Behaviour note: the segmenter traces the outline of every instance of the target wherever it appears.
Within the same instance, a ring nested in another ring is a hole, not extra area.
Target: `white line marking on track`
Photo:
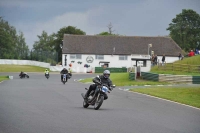
[[[161,98],[154,96],[149,95],[137,92],[129,91],[129,89],[123,89],[119,88],[119,90],[126,91],[138,94],[143,95],[145,96],[154,98],[159,99],[164,101],[168,101],[169,102],[174,103],[188,107],[193,108],[199,110],[200,110],[200,108],[195,107],[188,105],[176,102],[169,100]]]
[[[161,98],[154,96],[149,95],[140,93],[138,92],[128,91],[130,92],[142,95],[154,98],[166,101],[174,103],[181,105],[182,105],[196,109],[200,110],[200,108],[195,107],[188,105],[176,102],[169,100]]]

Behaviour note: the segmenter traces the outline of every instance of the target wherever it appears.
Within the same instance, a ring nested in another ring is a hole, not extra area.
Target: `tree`
[[[112,24],[111,22],[107,27],[108,27],[109,33],[111,35],[113,35],[111,34],[115,31],[111,29],[113,28]]]
[[[183,49],[187,51],[191,49],[193,49],[197,47],[197,46],[200,42],[200,15],[194,11],[190,9],[183,9],[181,14],[176,15],[176,18],[172,19],[172,23],[170,23],[168,28],[166,29],[170,31],[170,35],[175,42]]]
[[[16,55],[15,54],[16,58],[21,59],[28,59],[29,49],[25,42],[25,40],[24,36],[22,32],[19,32],[19,35],[17,37],[15,50],[16,52],[15,51]]]
[[[68,27],[64,27],[59,30],[58,32],[53,34],[53,35],[56,39],[54,40],[54,44],[53,44],[55,49],[58,53],[58,61],[61,61],[62,59],[62,51],[60,47],[60,44],[64,43],[63,42],[64,33],[65,34],[70,34],[79,35],[83,35],[87,34],[85,32],[81,30],[76,28],[77,27],[69,26]]]
[[[4,18],[0,17],[0,58],[7,59],[27,59],[28,57],[28,47],[25,42],[25,39],[22,32],[19,32],[19,36],[17,33],[15,27],[12,26],[6,21],[2,19]]]
[[[97,35],[104,35],[108,36],[109,35],[113,35],[107,32],[102,32]]]
[[[37,35],[37,36],[39,40],[35,42],[33,46],[33,50],[31,50],[31,60],[36,60],[48,62],[50,63],[57,61],[57,53],[56,53],[53,45],[54,41],[54,36],[52,35],[48,35],[47,32],[44,31],[43,30],[41,35]],[[56,63],[52,63],[54,64]]]
[[[52,47],[53,43],[54,40],[53,35],[48,35],[47,32],[44,31],[43,30],[41,35],[37,35],[37,36],[39,40],[40,41],[35,41],[34,45],[33,46],[34,50],[43,51],[53,51],[53,45]]]
[[[111,23],[107,26],[108,28],[108,32],[105,32],[105,31],[98,34],[97,35],[110,36],[110,35],[113,36],[119,36],[119,34],[113,34],[114,30],[112,30],[113,27]]]

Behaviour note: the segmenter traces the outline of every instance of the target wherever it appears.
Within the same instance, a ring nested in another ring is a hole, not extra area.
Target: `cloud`
[[[16,29],[20,29],[23,32],[26,39],[26,41],[30,48],[31,46],[32,48],[33,42],[38,40],[37,35],[41,35],[41,34],[43,30],[47,32],[49,35],[53,33],[57,33],[61,28],[69,26],[74,26],[83,31],[87,33],[85,34],[92,35],[96,34],[106,29],[106,26],[105,28],[103,27],[94,26],[90,21],[92,18],[94,16],[100,13],[101,13],[101,9],[97,9],[92,9],[85,12],[68,12],[58,16],[54,17],[51,19],[47,21],[34,22],[27,24],[19,23],[15,23],[15,26],[19,28]]]
[[[27,44],[31,49],[34,42],[38,40],[37,35],[41,35],[43,30],[49,34],[56,33],[61,28],[65,26],[75,26],[80,29],[84,31],[88,35],[92,35],[97,34],[104,31],[108,31],[107,25],[111,22],[113,26],[114,33],[130,36],[158,36],[167,35],[170,33],[166,29],[173,18],[184,9],[192,8],[200,14],[200,9],[198,6],[200,2],[193,0],[192,2],[189,0],[182,1],[178,0],[134,0],[134,2],[130,0],[125,0],[125,3],[118,0],[106,2],[104,0],[97,2],[90,1],[77,3],[72,1],[71,2],[67,1],[55,2],[49,0],[48,5],[44,0],[40,3],[36,2],[27,2],[20,0],[13,1],[13,3],[8,0],[2,0],[6,2],[5,3],[1,1],[0,6],[15,6],[20,9],[21,12],[18,12],[15,7],[11,10],[10,16],[11,24],[24,33],[26,40]],[[28,7],[30,10],[26,11]],[[24,14],[20,15],[22,11]],[[15,14],[19,14],[18,16]]]

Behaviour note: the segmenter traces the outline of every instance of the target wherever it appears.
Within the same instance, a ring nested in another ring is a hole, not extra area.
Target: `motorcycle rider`
[[[61,75],[61,82],[63,78],[63,74],[68,74],[68,70],[65,68],[63,68],[60,73]]]
[[[21,77],[25,77],[26,73],[25,74],[22,70],[19,75]]]
[[[68,73],[71,78],[72,76],[72,71],[70,67],[68,70]]]
[[[49,70],[47,69],[46,68],[44,72],[46,77],[46,75],[49,75]]]
[[[104,70],[103,75],[100,75],[99,78],[101,79],[101,83],[100,82],[98,78],[96,76],[93,80],[93,81],[95,84],[90,85],[89,89],[86,93],[85,95],[85,99],[87,99],[88,98],[91,91],[96,89],[96,88],[98,84],[104,84],[108,85],[110,91],[110,87],[113,85],[112,82],[109,77],[110,75],[110,71],[108,70]],[[104,96],[104,100],[108,99],[108,97],[106,93]]]

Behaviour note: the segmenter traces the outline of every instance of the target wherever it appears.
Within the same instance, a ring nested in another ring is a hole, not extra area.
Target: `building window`
[[[82,59],[82,55],[80,54],[70,54],[70,59]]]
[[[96,59],[100,60],[104,60],[104,55],[96,55],[95,58]]]
[[[127,60],[127,56],[123,55],[120,55],[119,58],[119,60]]]

